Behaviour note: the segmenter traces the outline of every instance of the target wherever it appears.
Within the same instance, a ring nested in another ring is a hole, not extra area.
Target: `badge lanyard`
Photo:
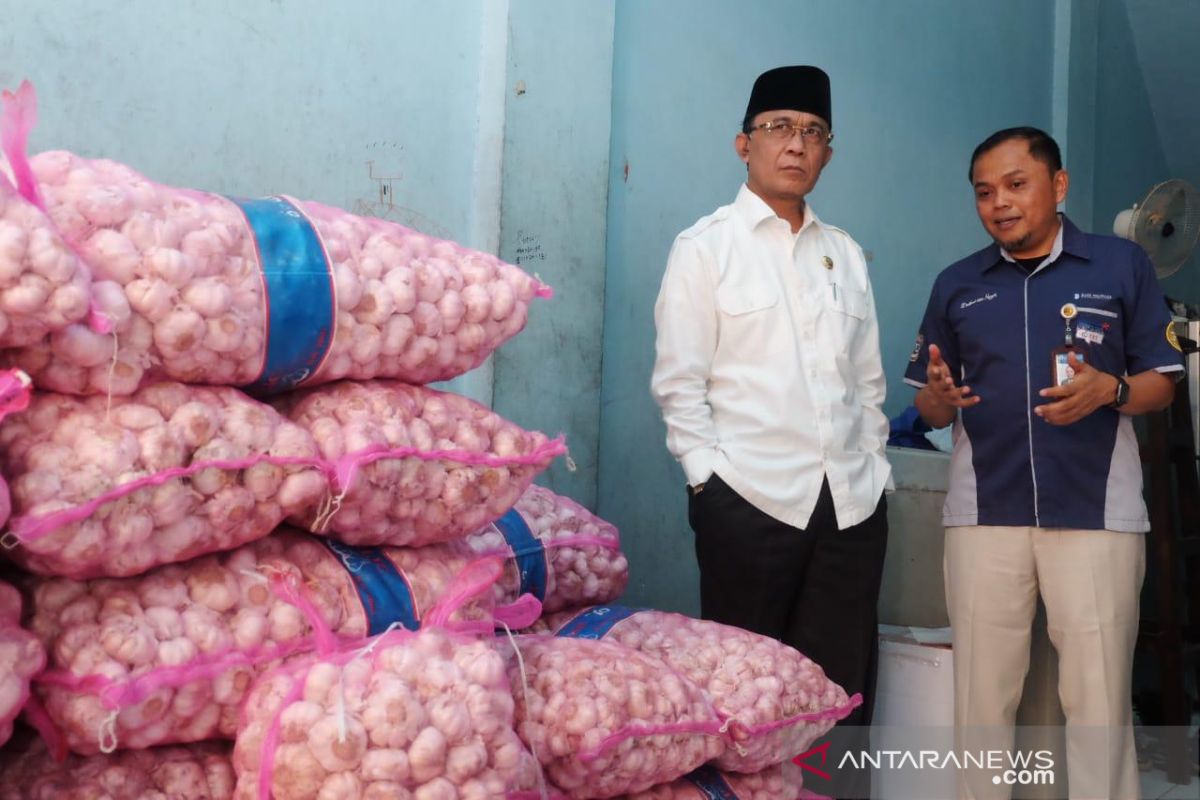
[[[1077,315],[1078,311],[1077,307],[1073,303],[1068,303],[1061,306],[1060,313],[1065,322],[1064,342],[1065,346],[1070,347],[1074,346],[1074,338],[1071,326],[1071,320]]]

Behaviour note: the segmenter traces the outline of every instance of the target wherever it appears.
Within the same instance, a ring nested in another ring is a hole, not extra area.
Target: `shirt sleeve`
[[[672,247],[655,307],[656,339],[656,359],[651,381],[651,393],[661,409],[667,430],[666,447],[680,461],[690,486],[706,481],[712,473],[717,455],[718,437],[707,395],[707,386],[718,339],[718,319],[715,294],[717,277],[714,261],[694,240],[678,238]]]
[[[957,340],[945,314],[946,305],[943,296],[943,282],[940,276],[934,283],[905,374],[905,382],[920,389],[926,385],[927,368],[929,359],[929,344],[938,344],[942,357],[952,375],[958,376],[961,372]]]
[[[1132,249],[1133,297],[1126,298],[1125,343],[1126,369],[1129,376],[1150,370],[1165,372],[1183,371],[1183,354],[1173,346],[1167,334],[1172,318],[1152,264],[1142,248],[1136,247]]]

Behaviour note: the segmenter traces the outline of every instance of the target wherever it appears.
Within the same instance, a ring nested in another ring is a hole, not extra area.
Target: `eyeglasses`
[[[808,144],[828,143],[833,140],[834,134],[814,125],[802,126],[790,121],[783,120],[763,123],[753,126],[751,130],[760,130],[773,140],[781,141],[790,141],[795,134],[799,133],[803,141]]]

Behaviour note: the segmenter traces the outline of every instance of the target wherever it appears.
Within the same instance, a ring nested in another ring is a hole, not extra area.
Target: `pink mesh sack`
[[[13,721],[25,706],[29,698],[31,678],[42,670],[46,663],[46,653],[41,643],[34,634],[23,629],[20,624],[21,610],[21,596],[15,588],[0,580],[0,746],[9,740],[12,733]]]
[[[844,690],[826,677],[820,666],[795,650],[773,639],[738,628],[661,611],[631,609],[619,606],[598,606],[584,611],[556,614],[539,623],[561,637],[581,637],[614,642],[662,660],[686,679],[705,690],[726,725],[730,746],[713,762],[718,768],[734,772],[755,773],[803,752],[862,702],[861,694],[849,698]]]
[[[419,632],[395,630],[334,652],[301,657],[263,676],[255,685],[245,705],[233,759],[238,778],[235,796],[241,800],[293,800],[328,797],[343,800],[390,800],[403,797],[485,800],[540,788],[540,769],[513,730],[514,706],[502,659],[488,640],[454,634],[441,627],[448,613],[464,597],[487,593],[500,572],[499,562],[487,560],[472,565]]]
[[[231,761],[231,745],[227,743],[203,743],[185,747],[171,747],[123,751],[114,754],[86,757],[74,755],[61,762],[53,757],[42,743],[37,742],[26,750],[0,754],[0,800],[231,800],[235,779]]]
[[[719,756],[726,747],[720,733],[724,724],[703,691],[685,679],[663,661],[612,642],[539,635],[522,635],[510,640],[497,639],[495,646],[507,655],[509,678],[517,705],[517,732],[545,769],[550,782],[570,798],[607,798],[641,790],[672,780]]]
[[[136,575],[154,566],[236,546],[268,534],[287,514],[311,505],[327,494],[327,481],[311,435],[270,408],[229,387],[201,387],[161,382],[124,398],[82,397],[37,393],[27,411],[9,416],[0,427],[0,470],[9,480],[14,514],[5,541],[11,558],[37,574],[82,577]]]
[[[5,525],[11,513],[11,500],[8,486],[2,475],[0,475],[0,529]]]
[[[398,625],[415,631],[456,579],[476,558],[462,540],[420,548],[355,548],[298,531],[283,530],[229,552],[162,567],[138,577],[80,582],[67,579],[34,580],[31,627],[52,655],[50,667],[36,685],[50,717],[61,729],[71,750],[80,753],[236,736],[239,707],[253,679],[285,657],[311,651],[336,639],[356,641]],[[530,622],[527,603],[494,609],[491,593],[459,604],[443,624],[451,628],[488,631],[494,617]]]
[[[28,407],[32,394],[32,382],[24,372],[19,370],[0,371],[0,420],[12,413],[18,412]],[[0,474],[0,529],[3,529],[11,514],[11,499],[7,481]]]
[[[85,322],[89,311],[90,277],[88,271],[46,215],[32,175],[22,156],[29,131],[36,122],[36,103],[31,86],[26,81],[16,93],[5,91],[0,95],[0,150],[4,155],[15,154],[12,165],[16,180],[15,186],[0,169],[0,349],[36,344],[52,332],[61,330],[72,324]]]
[[[647,790],[628,795],[626,800],[799,800],[804,796],[813,797],[803,791],[801,775],[799,769],[788,769],[781,765],[775,765],[756,773],[746,774],[721,772],[711,765],[705,765],[670,783],[658,785]]]
[[[549,440],[543,433],[526,431],[466,397],[393,381],[348,381],[282,396],[273,401],[280,411],[311,433],[323,458],[335,467],[337,493],[330,503],[314,504],[290,517],[295,524],[354,545],[417,546],[461,537],[506,513],[538,473],[566,449],[561,439]]]
[[[481,530],[467,537],[468,544],[479,555],[500,555],[506,559],[505,574],[496,587],[497,603],[508,603],[525,594],[531,594],[540,601],[545,612],[614,601],[622,594],[628,581],[628,561],[621,551],[618,531],[613,525],[597,517],[575,502],[537,485],[530,485],[511,510]]]
[[[127,166],[110,160],[90,160],[62,151],[42,153],[26,163],[23,148],[8,157],[30,175],[31,190],[41,193],[49,218],[86,263],[94,278],[94,305],[112,329],[112,335],[96,333],[78,322],[6,356],[31,374],[39,387],[70,394],[129,394],[145,381],[164,380],[245,387],[256,395],[345,379],[394,378],[417,384],[452,378],[473,368],[524,327],[532,298],[551,294],[538,280],[493,256],[429,237],[395,224],[284,196],[249,200],[155,184]]]

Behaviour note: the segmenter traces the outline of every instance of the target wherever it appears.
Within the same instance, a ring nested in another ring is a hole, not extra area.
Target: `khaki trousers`
[[[1100,530],[967,526],[946,528],[945,565],[947,604],[953,632],[956,742],[963,748],[1008,749],[1030,656],[1031,627],[1039,592],[1046,610],[1049,637],[1059,658],[1059,695],[1067,723],[1067,771],[1070,798],[1139,798],[1139,780],[1132,728],[1131,681],[1140,592],[1145,570],[1144,535]],[[993,774],[967,772],[960,777],[960,795],[971,798],[1009,798],[1012,786],[995,785]]]

